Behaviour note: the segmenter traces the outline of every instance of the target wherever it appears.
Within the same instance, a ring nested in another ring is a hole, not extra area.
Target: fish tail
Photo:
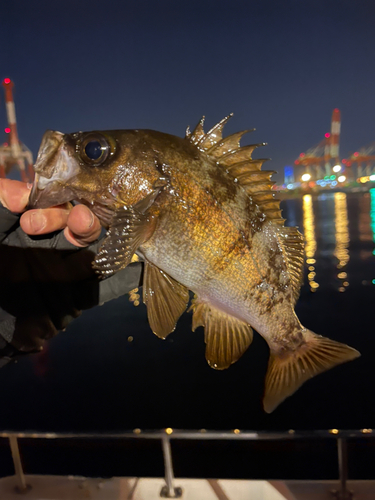
[[[360,356],[359,352],[349,346],[318,335],[309,330],[305,329],[303,333],[304,340],[298,348],[287,350],[276,350],[271,347],[269,360],[265,383],[265,393],[263,403],[264,409],[267,413],[271,413],[284,399],[291,395],[307,380],[337,365],[354,359]]]

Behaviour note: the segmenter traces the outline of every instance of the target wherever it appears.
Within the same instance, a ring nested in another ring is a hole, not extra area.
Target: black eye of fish
[[[94,133],[95,134],[90,134],[83,138],[79,146],[79,152],[81,157],[84,162],[90,165],[96,166],[102,164],[108,157],[111,152],[111,149],[105,137],[100,134]]]
[[[93,160],[98,160],[103,153],[102,148],[102,146],[99,141],[91,141],[86,144],[85,148],[85,152],[87,157]]]

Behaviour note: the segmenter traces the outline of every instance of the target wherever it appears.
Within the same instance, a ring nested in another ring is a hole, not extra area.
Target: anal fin
[[[143,290],[143,300],[147,307],[148,320],[151,328],[154,334],[163,339],[175,329],[177,321],[186,309],[189,301],[189,294],[188,289],[172,278],[163,271],[146,260],[144,269]]]
[[[307,380],[335,366],[354,359],[361,355],[358,351],[346,345],[316,334],[308,330],[304,331],[305,342],[300,347],[295,350],[285,351],[281,353],[271,350],[265,382],[265,393],[263,402],[264,408],[267,413],[271,413],[284,399],[291,395]]]
[[[253,334],[251,326],[244,322],[218,309],[207,303],[201,302],[197,299],[193,303],[191,307],[193,314],[192,330],[194,331],[198,326],[203,326],[205,330],[206,358],[209,365],[213,368],[221,370],[227,368],[239,359],[251,344],[253,338]]]

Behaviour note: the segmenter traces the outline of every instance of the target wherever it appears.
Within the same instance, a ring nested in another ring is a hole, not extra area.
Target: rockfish
[[[144,258],[143,297],[152,331],[163,339],[174,330],[178,319],[189,303],[189,290],[195,294],[192,304],[192,330],[203,325],[207,360],[214,369],[225,369],[240,358],[252,342],[253,328],[269,343],[270,355],[265,383],[264,410],[269,412],[310,378],[334,366],[358,357],[358,351],[344,344],[319,336],[301,325],[294,311],[303,278],[304,253],[303,238],[295,227],[285,227],[271,177],[274,172],[261,169],[264,159],[252,159],[252,153],[259,144],[240,147],[240,139],[248,130],[223,138],[222,132],[228,116],[205,134],[202,119],[192,133],[188,128],[184,138],[149,130],[121,130],[66,134],[48,130],[43,138],[35,166],[35,181],[30,198],[30,208],[44,208],[73,200],[87,204],[109,230],[92,266],[105,278],[128,265],[136,252]]]

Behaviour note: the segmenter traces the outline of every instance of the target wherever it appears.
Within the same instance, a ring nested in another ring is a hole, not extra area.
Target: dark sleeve
[[[19,226],[19,216],[0,206],[0,365],[6,363],[1,361],[1,357],[8,360],[22,353],[36,352],[43,348],[44,343],[67,325],[80,314],[81,310],[90,308],[118,297],[139,286],[142,272],[142,263],[130,264],[126,269],[105,280],[100,280],[93,270],[91,264],[97,252],[100,242],[95,242],[87,248],[79,248],[66,241],[62,231],[53,234],[36,237],[31,237],[24,233]]]
[[[11,228],[18,226],[19,215],[11,212],[0,204],[0,243],[6,238],[8,233],[13,229]]]

